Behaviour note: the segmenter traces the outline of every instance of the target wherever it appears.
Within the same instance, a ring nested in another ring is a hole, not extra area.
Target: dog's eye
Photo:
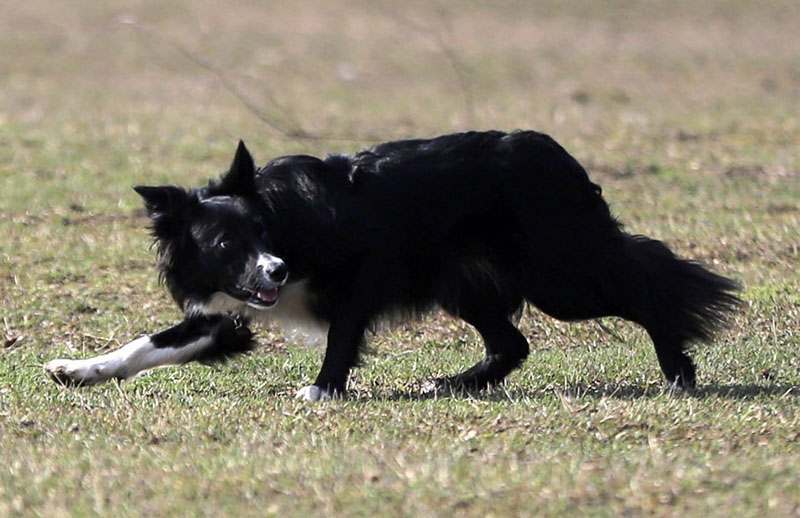
[[[226,249],[230,247],[232,243],[232,240],[226,236],[224,237],[219,239],[216,246],[221,249]]]

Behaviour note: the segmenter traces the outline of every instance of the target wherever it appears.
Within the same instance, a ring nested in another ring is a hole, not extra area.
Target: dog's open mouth
[[[235,297],[245,302],[249,305],[264,308],[272,307],[277,301],[279,292],[278,288],[262,289],[263,288],[255,289],[237,285],[235,288],[234,293]]]

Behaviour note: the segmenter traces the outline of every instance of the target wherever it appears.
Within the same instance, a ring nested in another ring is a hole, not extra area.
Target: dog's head
[[[172,186],[139,186],[134,188],[143,198],[147,212],[152,222],[151,228],[158,250],[160,274],[179,306],[186,312],[246,314],[270,308],[278,301],[280,288],[288,279],[288,270],[284,261],[271,253],[272,245],[264,220],[263,208],[256,192],[254,161],[241,141],[230,169],[219,181],[213,182],[207,188],[188,190]]]

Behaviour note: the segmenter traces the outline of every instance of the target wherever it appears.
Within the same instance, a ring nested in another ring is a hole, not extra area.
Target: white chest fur
[[[327,334],[329,324],[313,317],[309,310],[309,297],[306,281],[289,284],[281,288],[278,303],[271,309],[260,311],[252,311],[249,316],[266,323],[273,323],[281,327],[283,331],[291,333],[299,333],[314,339]]]
[[[215,293],[205,304],[192,306],[189,311],[206,314],[214,314],[237,313],[249,318],[268,324],[275,324],[288,334],[301,334],[312,340],[316,340],[327,335],[328,323],[314,318],[309,309],[309,297],[306,280],[294,283],[288,284],[280,288],[280,294],[277,303],[272,308],[256,308],[248,305],[222,292]]]

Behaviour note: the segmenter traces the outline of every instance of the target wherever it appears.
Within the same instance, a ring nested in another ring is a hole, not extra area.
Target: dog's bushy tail
[[[637,320],[647,328],[651,335],[660,336],[674,347],[683,350],[689,343],[710,341],[717,330],[726,323],[731,313],[739,308],[741,301],[736,294],[741,288],[737,282],[712,272],[697,262],[678,257],[662,242],[642,236],[626,236],[626,253],[628,264],[643,274],[644,288],[644,300],[639,299],[643,306],[634,311],[639,314]]]

